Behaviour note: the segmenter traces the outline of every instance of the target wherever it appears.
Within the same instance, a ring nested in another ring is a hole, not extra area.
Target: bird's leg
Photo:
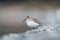
[[[34,27],[31,29],[36,29]]]
[[[34,27],[31,29],[38,29],[38,27]]]

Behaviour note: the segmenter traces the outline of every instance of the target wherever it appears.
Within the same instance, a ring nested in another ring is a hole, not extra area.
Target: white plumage
[[[36,28],[39,24],[34,22],[32,19],[32,21],[28,20],[26,20],[27,27],[28,26],[31,28]]]

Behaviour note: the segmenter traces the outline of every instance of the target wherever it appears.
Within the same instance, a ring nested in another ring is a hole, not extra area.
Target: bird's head
[[[33,18],[31,16],[27,16],[23,21],[24,23],[28,18],[28,20],[32,20]]]

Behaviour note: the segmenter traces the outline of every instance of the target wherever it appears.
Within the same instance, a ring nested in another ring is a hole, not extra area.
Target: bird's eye
[[[29,18],[29,16],[26,17]]]

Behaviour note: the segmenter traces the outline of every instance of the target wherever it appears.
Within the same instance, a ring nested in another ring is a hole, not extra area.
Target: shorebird
[[[28,27],[31,28],[35,29],[36,28],[40,27],[42,24],[43,23],[39,23],[41,22],[37,19],[30,16],[28,16],[24,19],[23,23],[24,21]]]

